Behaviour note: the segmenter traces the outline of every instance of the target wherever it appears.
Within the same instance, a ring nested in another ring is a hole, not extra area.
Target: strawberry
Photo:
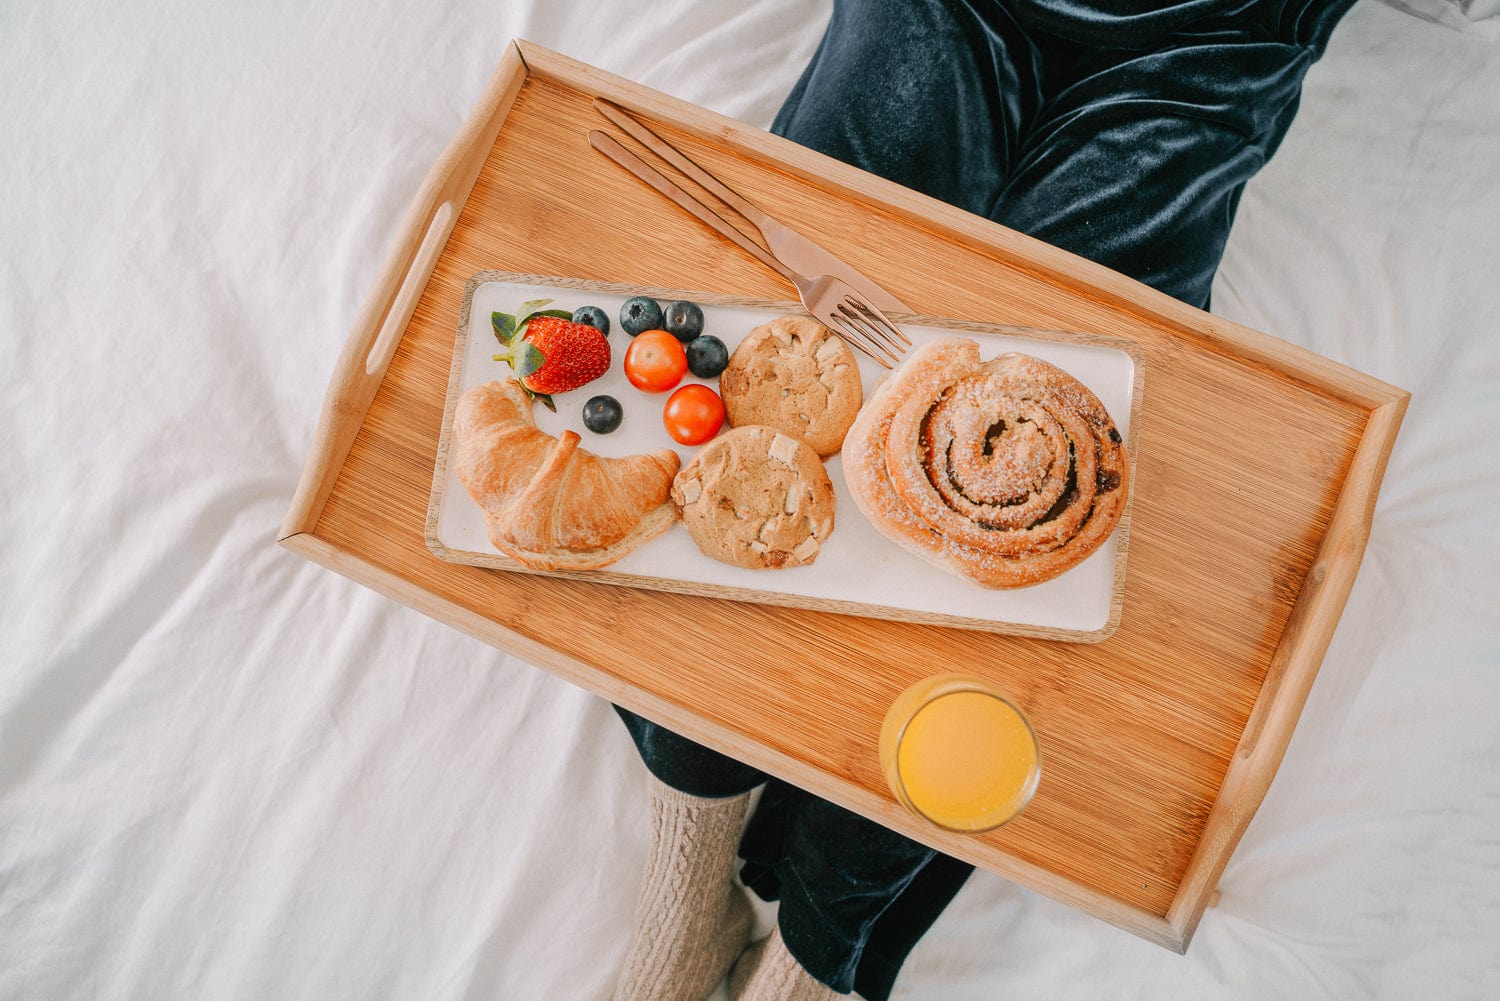
[[[506,352],[493,357],[510,364],[527,393],[555,411],[551,395],[576,389],[602,376],[610,367],[611,355],[607,339],[597,328],[549,314],[536,314],[525,319],[510,340]]]

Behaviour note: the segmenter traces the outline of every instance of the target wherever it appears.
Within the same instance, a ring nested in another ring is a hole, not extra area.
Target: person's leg
[[[1088,4],[1066,5],[1037,0],[1012,7],[982,0],[836,0],[828,32],[772,125],[773,131],[827,154],[1104,264],[1192,304],[1204,306],[1244,184],[1271,156],[1295,114],[1302,79],[1353,0],[1272,0],[1256,5],[1197,1],[1140,16],[1095,13]],[[1233,8],[1232,16],[1215,16],[1214,8]]]
[[[774,808],[783,816],[778,834],[780,858],[774,870],[772,895],[780,896],[776,933],[741,959],[733,974],[731,997],[757,1000],[779,998],[813,1001],[851,992],[868,943],[880,919],[937,856],[935,851],[860,816],[793,787],[776,784]]]
[[[752,789],[764,781],[764,774],[616,706],[648,768],[651,847],[636,907],[636,926],[614,1001],[701,1001],[725,975],[748,941],[752,914],[746,896],[732,883],[736,852]]]
[[[681,792],[704,798],[728,798],[747,793],[766,781],[765,773],[697,743],[619,706],[615,710],[625,725],[648,770],[659,781]]]
[[[804,145],[1103,263],[1197,306],[1204,304],[1244,182],[1271,155],[1294,114],[1302,77],[1351,1],[1273,3],[1233,18],[1185,27],[1177,18],[1130,19],[1129,30],[1115,34],[1104,15],[1086,17],[1101,44],[1033,38],[1001,5],[975,0],[837,0],[828,32],[772,129]],[[847,991],[851,982],[871,1001],[885,998],[905,956],[962,885],[971,868],[824,804],[807,809],[781,804],[786,829],[764,839],[772,849],[746,868],[746,882],[769,899],[781,896],[784,922],[762,954],[783,950],[825,988]],[[1150,37],[1152,49],[1139,53],[1104,50]],[[1039,3],[1067,20],[1088,6]],[[761,956],[735,975],[743,991]],[[1195,16],[1215,5],[1198,1]],[[1154,38],[1165,23],[1171,34]]]
[[[814,801],[811,795],[774,778],[768,782],[739,848],[745,864],[740,872],[745,885],[765,900],[792,900],[782,913],[800,953],[817,975],[806,974],[816,985],[846,984],[848,967],[854,966],[854,989],[868,1001],[885,1001],[908,954],[969,878],[973,866],[921,846],[829,804]],[[811,916],[819,911],[838,908],[840,899],[854,901],[847,914],[833,916],[826,940],[817,943],[821,921]],[[760,951],[783,954],[773,968],[795,963],[780,933]],[[735,969],[736,986],[741,986],[762,957],[749,953]],[[866,852],[879,852],[891,850],[891,858],[866,859]],[[858,893],[848,893],[851,884],[861,887]]]
[[[1054,67],[1065,66],[1066,84],[1051,95],[1025,139],[1005,185],[986,212],[994,220],[1122,272],[1190,304],[1205,307],[1243,187],[1275,151],[1295,115],[1304,74],[1322,52],[1334,27],[1353,0],[1298,0],[1292,3],[1266,2],[1228,16],[1200,19],[1160,39],[1149,50],[1103,52],[1036,35],[1044,57]]]
[[[991,209],[1041,103],[1046,81],[1037,52],[1005,6],[983,0],[836,0],[830,23],[816,54],[777,115],[771,131],[813,149],[959,207],[981,214]],[[874,999],[885,996],[907,952],[960,888],[973,868],[782,783],[772,782],[741,848],[749,861],[742,875],[763,898],[782,900],[776,934],[743,959],[735,972],[736,995],[748,998],[779,996],[814,997],[858,988]]]
[[[777,115],[771,130],[810,148],[946,202],[982,214],[988,211],[1004,184],[1026,128],[1040,104],[1043,84],[1035,51],[1006,8],[988,0],[835,0],[830,23],[817,52]]]

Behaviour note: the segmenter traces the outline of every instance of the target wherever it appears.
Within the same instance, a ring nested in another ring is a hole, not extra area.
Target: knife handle
[[[596,98],[592,104],[600,114],[636,140],[644,147],[694,181],[756,227],[769,252],[787,268],[805,275],[828,275],[840,278],[864,294],[874,304],[881,309],[913,312],[910,308],[886,289],[796,230],[780,222],[748,201],[732,188],[658,134],[648,125],[623,108],[602,98]]]
[[[660,193],[796,286],[798,277],[760,246],[748,238],[714,211],[639,157],[622,146],[608,134],[598,131],[589,131],[589,141],[593,147]]]
[[[735,211],[761,229],[763,238],[768,225],[779,226],[773,219],[658,135],[649,127],[616,105],[601,98],[594,101],[595,109],[650,150],[730,206]]]

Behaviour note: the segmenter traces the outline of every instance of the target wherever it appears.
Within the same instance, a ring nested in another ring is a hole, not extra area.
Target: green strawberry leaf
[[[502,344],[508,345],[517,328],[517,318],[510,314],[496,311],[491,314],[492,326],[497,337]]]
[[[515,343],[512,350],[513,358],[511,363],[517,377],[523,380],[537,371],[545,364],[545,355],[542,351],[529,341],[522,340]]]
[[[536,316],[544,316],[558,318],[567,320],[571,320],[572,313],[566,310],[556,309],[551,309],[547,310],[542,310],[534,314],[533,318]]]
[[[549,394],[539,393],[534,391],[523,382],[519,383],[530,400],[539,401],[551,411],[556,414],[557,410],[555,403]]]

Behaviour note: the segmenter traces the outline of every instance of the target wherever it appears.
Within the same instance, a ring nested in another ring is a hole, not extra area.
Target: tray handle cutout
[[[451,200],[438,205],[412,263],[408,269],[365,360],[365,374],[370,377],[382,375],[389,364],[401,334],[407,325],[450,231],[455,209]]]
[[[353,334],[342,352],[329,385],[306,470],[278,536],[282,539],[310,529],[332,488],[333,481],[394,356],[402,336],[458,217],[454,199],[441,200],[431,209],[425,228],[407,225],[408,236],[397,243],[387,261],[384,274],[366,302]],[[412,213],[420,221],[420,201]]]
[[[509,45],[484,94],[440,159],[434,164],[403,221],[399,237],[385,263],[379,281],[365,303],[338,360],[324,401],[312,447],[290,508],[277,534],[280,542],[313,530],[422,294],[511,107],[528,75],[519,45]]]

